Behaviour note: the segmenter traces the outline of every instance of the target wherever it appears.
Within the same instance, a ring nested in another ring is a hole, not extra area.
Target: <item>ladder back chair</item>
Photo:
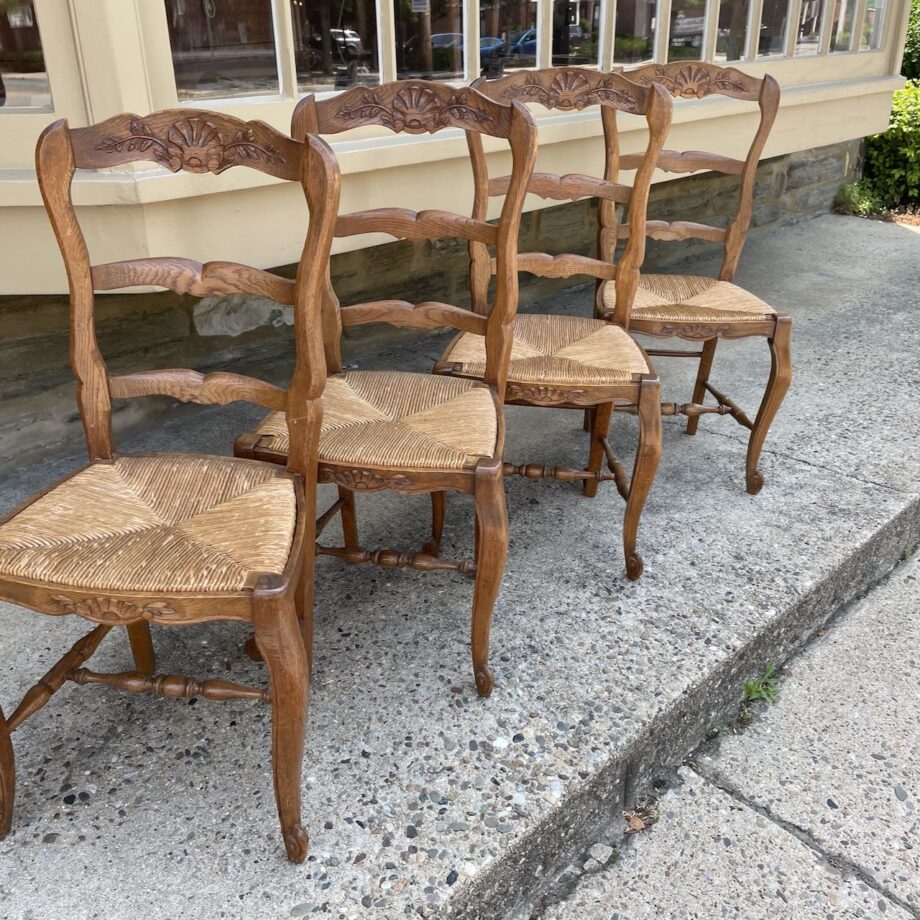
[[[11,828],[15,765],[9,736],[66,682],[107,685],[131,692],[218,700],[249,699],[271,704],[274,791],[288,859],[303,862],[309,842],[301,820],[301,768],[309,691],[316,491],[315,471],[325,377],[320,308],[338,198],[339,174],[331,149],[315,136],[300,144],[264,125],[205,111],[182,108],[140,116],[122,114],[90,127],[71,129],[63,119],[47,127],[37,143],[36,166],[43,199],[66,265],[71,305],[70,354],[90,463],[24,503],[0,521],[0,598],[51,616],[77,615],[96,624],[32,687],[7,719],[0,711],[0,837]],[[199,263],[183,258],[148,258],[93,265],[70,197],[74,170],[108,167],[149,160],[174,172],[217,173],[241,165],[302,185],[311,217],[295,282],[231,261]],[[296,363],[288,389],[234,373],[169,369],[110,376],[95,337],[95,292],[148,284],[195,296],[254,293],[294,307]],[[111,429],[112,400],[155,395],[209,405],[245,400],[278,411],[288,427],[291,446],[287,467],[227,457],[171,453],[117,454]],[[268,688],[156,673],[150,625],[178,626],[217,620],[250,621],[270,678]],[[119,673],[98,673],[83,666],[114,627],[127,628],[135,669]]]
[[[747,154],[743,160],[703,151],[663,151],[658,162],[659,169],[679,173],[709,170],[739,177],[738,205],[726,229],[690,221],[647,220],[646,231],[650,237],[662,240],[702,239],[724,244],[724,253],[719,279],[689,275],[643,274],[635,296],[629,328],[636,333],[701,342],[700,351],[648,349],[649,356],[700,358],[691,404],[663,404],[664,415],[688,415],[687,434],[695,435],[701,414],[728,414],[750,431],[746,459],[746,489],[751,494],[757,494],[765,481],[757,466],[766,435],[791,382],[791,319],[733,282],[751,218],[756,170],[779,106],[781,88],[770,75],[756,79],[736,69],[711,64],[678,62],[665,65],[649,65],[625,73],[629,79],[644,86],[659,85],[676,97],[701,100],[716,94],[759,105],[760,121]],[[719,339],[766,337],[773,366],[756,418],[752,422],[739,405],[708,381]],[[600,229],[598,256],[604,260],[612,259],[617,239],[629,234],[628,225]],[[619,292],[605,284],[599,300],[600,316],[617,312]],[[703,405],[707,393],[713,396],[717,405]],[[626,157],[623,164],[634,163],[636,158]]]
[[[438,210],[374,209],[339,215],[334,232],[339,238],[381,231],[399,239],[438,240],[450,237],[496,244],[499,278],[492,309],[483,315],[445,303],[386,300],[340,306],[328,281],[324,310],[324,338],[328,371],[319,454],[319,481],[337,484],[340,496],[321,521],[341,510],[345,547],[317,546],[317,554],[335,556],[347,562],[431,570],[454,570],[475,576],[471,632],[473,668],[478,694],[488,697],[495,683],[487,661],[491,618],[507,555],[508,527],[502,471],[504,431],[502,405],[518,295],[517,244],[526,185],[533,167],[536,141],[534,124],[525,107],[500,105],[471,90],[434,82],[409,80],[393,82],[377,88],[357,87],[322,101],[310,95],[299,103],[292,120],[292,135],[335,134],[366,125],[381,125],[396,133],[422,134],[457,127],[476,137],[481,133],[508,140],[514,164],[499,224]],[[340,344],[342,327],[375,322],[422,329],[453,327],[483,340],[487,364],[481,381],[453,380],[417,372],[343,371]],[[432,493],[435,512],[431,538],[418,554],[360,547],[353,493],[383,490]],[[445,491],[472,493],[476,511],[475,563],[439,559]],[[257,429],[236,439],[236,455],[283,463],[289,448],[283,421],[277,413],[269,415]]]
[[[663,90],[638,86],[617,73],[604,73],[572,66],[514,73],[495,80],[478,79],[472,86],[498,103],[537,103],[549,109],[574,110],[599,105],[606,143],[604,178],[534,172],[527,191],[545,199],[564,200],[598,197],[602,211],[613,214],[617,203],[628,203],[636,221],[619,265],[575,254],[520,253],[517,268],[542,277],[590,276],[608,280],[619,291],[620,312],[608,319],[524,313],[516,318],[505,399],[506,404],[589,410],[592,421],[589,457],[586,470],[505,463],[505,475],[583,482],[584,494],[593,498],[600,482],[612,480],[626,503],[623,537],[627,576],[634,581],[642,574],[643,562],[636,548],[638,526],[661,454],[660,383],[645,353],[625,330],[645,251],[644,215],[656,158],[663,145],[670,122],[671,100]],[[617,112],[644,116],[649,130],[648,145],[631,186],[619,183]],[[473,337],[462,333],[453,340],[435,366],[435,373],[475,379],[483,376],[483,346]],[[641,434],[631,478],[607,439],[614,406],[637,412]],[[480,137],[469,137],[475,177],[474,220],[486,217],[489,198],[507,194],[510,177],[490,178]],[[497,266],[483,240],[469,243],[473,310],[482,313],[490,278]]]

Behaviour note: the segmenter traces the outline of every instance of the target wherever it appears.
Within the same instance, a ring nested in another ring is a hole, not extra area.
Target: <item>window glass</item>
[[[598,61],[600,0],[556,0],[553,7],[552,64],[556,66],[577,65],[596,65]]]
[[[668,54],[668,61],[683,60],[701,60],[705,17],[705,0],[673,0],[672,4]]]
[[[714,61],[736,62],[744,59],[748,23],[750,7],[750,0],[722,0],[719,9],[719,16]]]
[[[398,79],[413,78],[430,78],[442,80],[463,79],[464,73],[463,0],[394,0],[397,62],[397,75]]]
[[[27,108],[51,110],[51,96],[36,15],[31,0],[19,0],[19,2],[0,2],[0,110]]]
[[[761,57],[783,55],[785,50],[785,42],[788,14],[788,0],[763,0],[757,56]]]
[[[301,92],[327,91],[359,84],[375,84],[379,82],[379,58],[377,44],[377,28],[376,5],[373,0],[290,0],[298,86]]]
[[[823,8],[823,0],[802,0],[795,51],[796,55],[802,55],[817,54],[819,47],[819,41],[822,24]]]
[[[497,77],[507,71],[536,66],[537,42],[537,0],[480,0],[480,51],[479,72],[490,77]]]
[[[830,51],[849,51],[851,44],[854,15],[857,0],[835,0],[834,17],[832,23],[832,29]]]
[[[863,25],[860,47],[863,50],[876,50],[880,48],[882,43],[886,5],[886,0],[868,0],[866,12],[866,18]]]
[[[656,0],[620,0],[616,5],[616,13],[614,47],[614,62],[623,64],[638,63],[651,60],[654,55],[654,41],[656,25]]]
[[[271,0],[165,0],[173,61],[179,100],[188,100],[279,93],[279,84]]]

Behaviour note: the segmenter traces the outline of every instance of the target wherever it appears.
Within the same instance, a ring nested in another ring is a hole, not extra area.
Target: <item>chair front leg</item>
[[[662,440],[660,383],[657,378],[644,378],[641,383],[638,402],[639,442],[626,505],[623,536],[627,575],[630,580],[636,580],[641,576],[644,566],[641,556],[636,552],[637,532],[642,512],[656,473],[662,450]]]
[[[478,695],[488,698],[494,686],[494,677],[488,665],[489,641],[492,613],[504,570],[508,547],[508,522],[502,465],[500,460],[494,465],[481,465],[476,469],[474,498],[476,519],[476,567],[472,619],[472,653],[474,674]]]
[[[717,337],[705,341],[702,346],[702,353],[699,364],[697,376],[693,392],[692,400],[693,404],[702,404],[706,393],[705,386],[708,382],[718,341]],[[699,422],[699,416],[691,416],[688,420],[686,430],[687,435],[695,435]]]
[[[153,675],[156,669],[155,662],[155,655],[149,623],[145,619],[129,624],[126,628],[137,672],[147,675]]]
[[[0,838],[4,837],[11,829],[15,791],[15,765],[10,733],[1,707],[0,710]]]
[[[289,592],[281,589],[281,579],[277,576],[262,576],[253,596],[253,617],[256,644],[268,670],[272,696],[272,765],[275,796],[288,860],[301,864],[307,856],[308,837],[301,823],[301,775],[305,730],[309,693],[309,676],[306,650],[297,615],[295,603]]]
[[[791,348],[792,321],[790,317],[781,316],[776,318],[776,325],[773,336],[769,341],[772,363],[770,377],[749,440],[746,461],[746,487],[749,494],[755,495],[763,488],[764,478],[757,467],[765,438],[789,387],[792,375]]]
[[[613,410],[613,403],[604,403],[594,408],[592,424],[590,431],[591,435],[590,450],[587,470],[593,473],[599,473],[602,469],[606,459],[606,455],[603,444],[603,440],[608,437]],[[595,497],[600,483],[597,479],[583,480],[583,494],[588,497]]]
[[[338,494],[343,503],[341,510],[341,522],[345,545],[349,547],[355,547],[360,545],[358,533],[355,498],[355,493],[342,486],[338,486]]]

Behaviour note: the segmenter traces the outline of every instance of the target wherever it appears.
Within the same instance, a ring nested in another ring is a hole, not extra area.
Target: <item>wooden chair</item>
[[[521,314],[516,319],[505,398],[506,404],[591,410],[591,441],[587,469],[505,464],[506,475],[582,482],[585,495],[595,496],[600,481],[613,480],[626,503],[623,536],[627,575],[635,581],[644,567],[636,546],[639,521],[661,454],[660,383],[646,355],[626,330],[645,248],[644,216],[655,162],[670,124],[671,100],[663,90],[638,86],[619,75],[574,67],[519,72],[491,81],[479,79],[472,86],[496,102],[538,103],[550,109],[573,110],[600,104],[606,147],[604,178],[600,179],[578,174],[558,175],[535,172],[527,191],[546,199],[564,200],[597,197],[607,221],[614,220],[616,203],[629,204],[633,219],[626,249],[618,265],[574,254],[521,253],[517,268],[545,278],[586,275],[609,280],[619,293],[619,310],[602,320],[570,316]],[[640,163],[632,187],[619,183],[617,112],[628,112],[646,117],[649,133],[648,148]],[[435,373],[478,379],[485,370],[483,345],[465,332],[454,339],[435,366]],[[628,478],[607,437],[614,406],[638,413],[640,436],[632,477]],[[486,216],[489,197],[506,195],[510,177],[489,179],[481,139],[471,135],[470,146],[476,180],[473,218],[480,221]],[[490,257],[485,241],[475,240],[469,244],[473,311],[482,313],[490,278],[497,264]]]
[[[15,768],[10,735],[66,682],[100,684],[169,697],[202,697],[212,700],[252,699],[272,705],[272,758],[275,794],[288,859],[303,862],[309,842],[301,821],[301,767],[308,700],[314,558],[315,473],[324,380],[320,303],[338,198],[338,168],[330,148],[316,137],[300,144],[262,124],[184,108],[144,116],[118,115],[92,127],[72,129],[61,119],[46,129],[38,141],[36,158],[39,186],[66,265],[71,298],[71,356],[90,463],[21,505],[0,521],[0,598],[54,616],[75,614],[96,624],[32,687],[7,719],[0,710],[0,837],[11,828]],[[242,165],[303,185],[310,212],[309,232],[295,283],[236,263],[154,257],[92,266],[69,194],[75,169],[110,167],[140,160],[153,161],[174,172],[217,173]],[[94,291],[150,284],[198,296],[254,293],[294,306],[297,353],[293,376],[286,390],[249,377],[220,372],[203,375],[191,370],[155,370],[110,377],[95,339]],[[292,446],[287,468],[235,458],[171,453],[120,455],[114,451],[111,400],[153,395],[200,403],[253,402],[283,413]],[[214,620],[248,620],[267,666],[270,686],[257,689],[225,681],[157,674],[149,624],[180,626]],[[97,673],[83,667],[109,631],[125,626],[136,668],[122,673]]]
[[[380,125],[398,133],[421,134],[457,127],[476,137],[481,133],[508,140],[514,163],[507,196],[498,225],[439,210],[414,211],[383,207],[339,216],[334,233],[341,237],[380,232],[402,239],[433,240],[454,237],[497,245],[498,284],[491,311],[476,314],[452,305],[428,301],[416,305],[400,300],[384,300],[340,307],[329,284],[325,303],[324,330],[327,369],[318,480],[337,484],[340,496],[328,513],[342,512],[345,547],[316,546],[319,554],[336,556],[347,562],[475,574],[472,622],[472,659],[478,694],[488,697],[495,683],[487,662],[491,617],[507,555],[508,529],[502,473],[504,430],[501,406],[518,296],[517,245],[523,201],[535,154],[535,128],[526,108],[499,105],[471,90],[428,81],[398,81],[375,88],[357,87],[322,101],[310,95],[299,103],[293,117],[292,135],[335,134],[365,125]],[[341,328],[371,322],[417,328],[453,327],[483,340],[486,364],[481,383],[405,372],[343,371],[340,349]],[[431,540],[416,554],[359,546],[353,493],[386,490],[433,493],[436,512]],[[476,510],[475,564],[438,559],[443,519],[444,491],[472,493]],[[236,441],[236,455],[284,463],[290,447],[283,421],[276,412]]]
[[[780,89],[773,77],[753,78],[738,70],[711,64],[677,62],[665,65],[648,65],[625,73],[629,79],[643,86],[659,85],[676,97],[701,100],[716,94],[759,104],[760,122],[744,161],[712,153],[663,151],[657,165],[663,170],[680,173],[706,169],[740,177],[738,207],[726,229],[688,221],[646,221],[646,232],[654,239],[671,240],[698,238],[724,244],[724,255],[719,278],[661,274],[643,274],[636,292],[629,330],[661,338],[676,338],[703,343],[700,351],[648,349],[650,357],[698,357],[700,361],[691,404],[664,404],[663,413],[688,415],[687,434],[696,434],[700,414],[728,414],[750,431],[746,461],[746,490],[751,494],[759,493],[765,479],[757,467],[764,440],[791,381],[791,318],[778,312],[755,295],[732,283],[750,222],[756,169],[779,107]],[[718,340],[754,337],[766,337],[771,353],[772,369],[760,407],[753,423],[737,404],[708,381]],[[602,227],[598,240],[598,257],[608,262],[613,256],[617,239],[631,234],[629,225]],[[599,299],[600,316],[615,315],[618,309],[619,294],[613,285],[605,284]],[[636,157],[623,157],[622,166],[638,165]],[[715,398],[717,406],[703,405],[707,392]]]

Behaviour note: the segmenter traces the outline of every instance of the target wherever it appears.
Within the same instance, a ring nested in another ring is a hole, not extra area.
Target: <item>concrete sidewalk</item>
[[[499,920],[530,904],[632,804],[736,710],[743,684],[769,661],[779,665],[846,604],[878,582],[920,538],[920,360],[918,305],[920,235],[895,225],[829,215],[750,241],[738,281],[794,317],[795,378],[762,459],[767,484],[756,498],[743,492],[744,435],[731,418],[705,417],[695,438],[685,437],[680,419],[665,419],[664,455],[639,534],[646,572],[636,585],[625,581],[620,540],[623,504],[612,487],[588,501],[574,485],[510,480],[511,549],[494,620],[491,654],[497,688],[487,702],[475,697],[467,646],[472,583],[460,576],[397,571],[319,560],[315,664],[303,792],[312,850],[305,866],[292,867],[284,860],[271,788],[269,712],[255,703],[184,703],[96,688],[65,688],[15,735],[18,781],[13,830],[0,844],[0,914],[10,918],[270,918],[296,916]],[[81,620],[48,618],[0,604],[0,700],[9,708],[87,627]],[[161,671],[260,683],[265,673],[242,654],[245,625],[210,624],[154,633]],[[581,465],[587,448],[580,413],[516,408],[508,410],[508,460]],[[169,449],[229,452],[234,436],[260,416],[258,409],[179,410],[162,428],[122,442],[122,450]],[[415,549],[428,533],[428,503],[424,497],[377,494],[359,498],[363,543]],[[770,360],[763,340],[720,345],[712,381],[748,409],[757,407]],[[345,355],[353,365],[429,369],[443,341]],[[7,508],[82,461],[75,457],[20,471],[0,483],[0,508]],[[449,501],[445,554],[469,559],[473,540],[471,504],[458,496]],[[686,401],[691,391],[692,363],[659,361],[667,398]],[[129,667],[128,644],[118,635],[101,647],[91,667],[116,671]],[[541,307],[589,314],[591,291],[582,287]],[[622,458],[634,449],[635,419],[617,418],[613,435]],[[680,266],[684,272],[717,272],[714,258]]]
[[[545,920],[631,920],[738,918],[745,920],[813,920],[879,917],[913,920],[920,917],[920,739],[920,557],[914,557],[781,672],[779,703],[758,713],[755,723],[741,734],[724,734],[716,748],[693,756],[674,787],[658,803],[659,822],[644,833],[634,835],[618,855],[602,847],[594,851],[607,858],[604,869],[585,876],[567,899],[538,913]]]

